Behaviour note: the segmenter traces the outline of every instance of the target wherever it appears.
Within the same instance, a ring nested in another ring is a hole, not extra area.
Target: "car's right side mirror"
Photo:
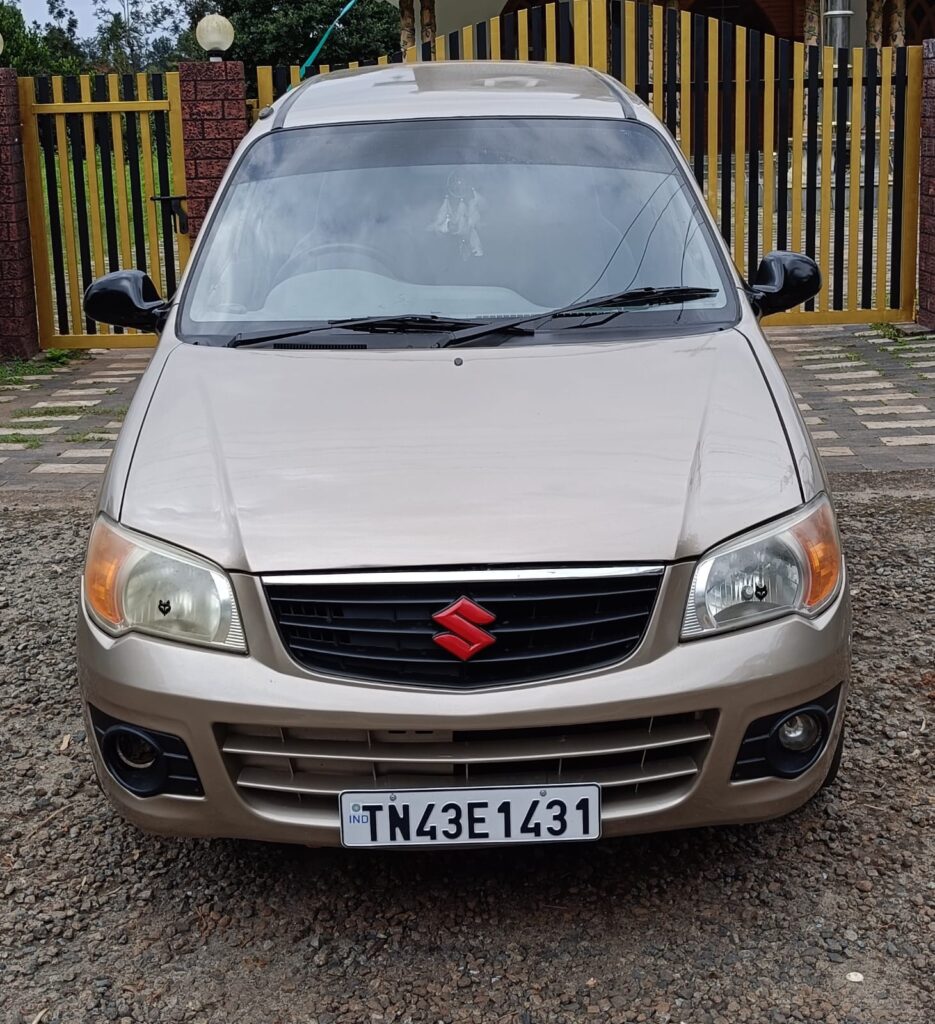
[[[821,289],[821,273],[815,261],[805,255],[783,251],[773,251],[765,255],[758,268],[755,280],[750,290],[751,301],[758,315],[767,316],[793,308],[814,297]]]

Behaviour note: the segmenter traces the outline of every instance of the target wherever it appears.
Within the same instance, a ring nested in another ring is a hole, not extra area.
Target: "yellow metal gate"
[[[147,272],[165,296],[173,293],[190,251],[182,203],[186,190],[178,73],[24,78],[19,81],[30,230],[35,271],[40,341],[43,348],[137,347],[155,344],[154,335],[96,324],[83,316],[82,292],[94,278],[115,269],[137,267]]]

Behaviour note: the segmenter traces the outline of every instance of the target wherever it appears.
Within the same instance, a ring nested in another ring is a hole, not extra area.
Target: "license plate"
[[[507,844],[513,843],[594,840],[600,837],[600,787],[596,785],[556,785],[544,786],[377,791],[346,791],[340,794],[341,833],[343,845],[347,847],[392,847]]]

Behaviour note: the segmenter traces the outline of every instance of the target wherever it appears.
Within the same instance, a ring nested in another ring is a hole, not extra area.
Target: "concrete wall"
[[[866,46],[867,0],[850,0],[847,8],[854,12],[850,20],[850,46],[859,47]]]

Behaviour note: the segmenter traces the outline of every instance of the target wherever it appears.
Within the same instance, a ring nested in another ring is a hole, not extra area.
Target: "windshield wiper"
[[[393,315],[333,320],[329,321],[329,326],[352,330],[377,332],[384,331],[392,332],[427,331],[449,331],[478,326],[485,322],[474,319],[451,318],[432,314],[400,314]]]
[[[241,333],[230,339],[226,346],[233,348],[281,341],[336,329],[375,333],[423,333],[454,332],[441,347],[464,347],[497,334],[530,335],[536,333],[531,324],[540,326],[554,318],[569,315],[616,315],[624,309],[632,307],[681,303],[718,295],[718,289],[704,287],[673,286],[632,289],[611,295],[584,300],[541,313],[509,319],[483,321],[445,317],[432,314],[403,314],[332,320],[323,325],[296,330],[254,335]]]
[[[226,347],[233,348],[255,345],[308,335],[315,332],[319,328],[306,328],[301,330],[286,331],[263,334],[248,334],[240,333],[234,336],[226,342]]]
[[[716,296],[719,292],[717,288],[686,286],[633,288],[622,292],[580,301],[543,313],[498,322],[493,321],[456,332],[442,347],[467,347],[490,336],[503,332],[514,332],[536,322],[540,326],[554,318],[569,315],[594,315],[607,314],[612,317],[631,307],[674,304]]]
[[[227,341],[227,347],[235,348],[291,339],[334,329],[376,333],[380,332],[395,333],[447,332],[485,325],[486,321],[444,317],[431,314],[399,314],[393,315],[331,320],[322,325],[295,330],[260,334],[239,334]]]

